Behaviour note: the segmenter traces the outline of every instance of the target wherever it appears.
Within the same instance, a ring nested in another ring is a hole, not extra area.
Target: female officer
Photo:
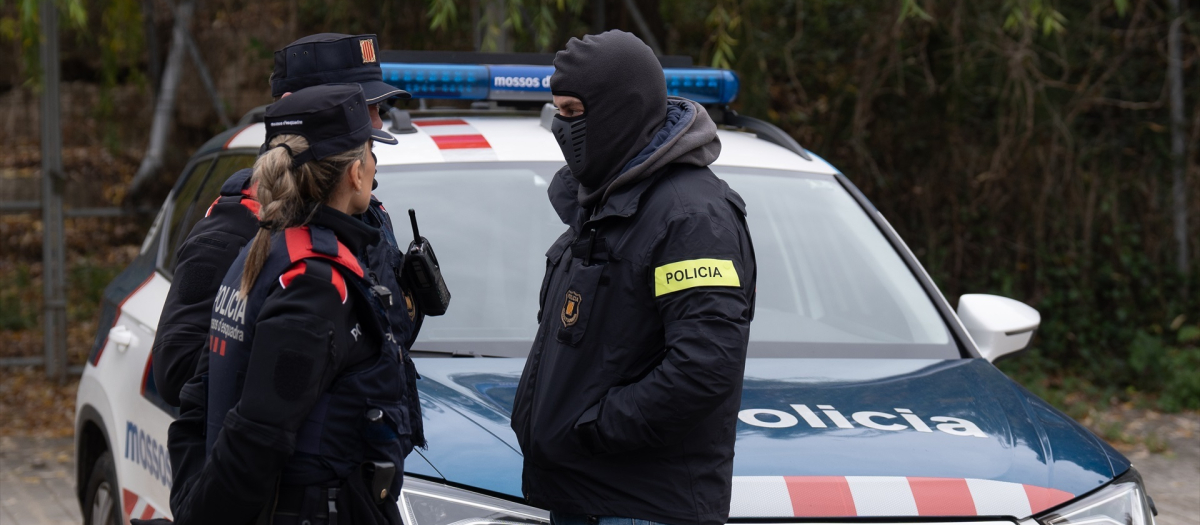
[[[409,441],[405,370],[385,312],[394,292],[378,284],[364,261],[364,250],[378,240],[380,231],[351,216],[367,211],[376,169],[370,142],[391,140],[390,134],[372,128],[368,107],[358,84],[309,87],[277,102],[266,110],[267,149],[254,166],[261,221],[260,231],[234,263],[219,290],[213,311],[209,350],[209,413],[218,418],[204,468],[175,518],[177,523],[374,524],[401,524],[396,503]]]

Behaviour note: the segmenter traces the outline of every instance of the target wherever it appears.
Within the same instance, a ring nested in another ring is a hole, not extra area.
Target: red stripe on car
[[[137,495],[127,489],[122,489],[122,496],[124,512],[125,516],[130,516],[139,499]]]
[[[857,516],[857,512],[849,485],[845,477],[841,476],[784,476],[795,517]]]
[[[943,478],[907,477],[920,516],[971,516],[976,515],[976,508],[968,485],[965,479]]]
[[[453,135],[433,136],[431,137],[439,149],[468,149],[491,148],[490,143],[480,134],[473,134],[471,135]]]
[[[1031,511],[1035,514],[1066,502],[1074,498],[1073,494],[1060,490],[1029,485],[1024,485],[1025,492],[1029,500]]]
[[[462,125],[468,125],[463,119],[435,119],[433,120],[417,120],[413,122],[415,125],[423,127],[430,126]]]

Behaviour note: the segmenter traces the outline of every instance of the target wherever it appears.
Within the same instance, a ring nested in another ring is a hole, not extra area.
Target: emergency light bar
[[[550,78],[554,71],[553,66],[519,65],[472,65],[405,63],[382,63],[383,81],[406,91],[414,98],[507,101],[551,101]],[[736,98],[739,88],[739,77],[731,70],[699,68],[664,68],[668,95],[684,97],[702,104],[728,104]]]

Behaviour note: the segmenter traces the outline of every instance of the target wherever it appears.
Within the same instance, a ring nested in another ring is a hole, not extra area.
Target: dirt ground
[[[1118,407],[1091,415],[1086,422],[1130,457],[1143,476],[1158,510],[1157,525],[1200,525],[1200,413],[1165,414],[1129,408]],[[60,430],[45,426],[46,420],[25,419],[23,428],[33,433],[16,433],[10,420],[0,425],[10,435],[0,436],[0,525],[82,524],[79,506],[74,493],[73,439]],[[43,402],[52,407],[61,406],[64,400],[53,396]]]

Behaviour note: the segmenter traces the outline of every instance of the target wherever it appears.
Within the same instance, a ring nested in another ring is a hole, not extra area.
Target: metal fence
[[[40,214],[43,224],[43,291],[42,316],[44,352],[41,356],[10,357],[0,358],[0,367],[17,366],[44,366],[48,377],[64,381],[67,373],[80,373],[82,366],[68,367],[66,342],[65,249],[64,218],[117,217],[154,212],[150,210],[109,207],[91,207],[64,209],[63,200],[64,178],[62,156],[62,136],[59,91],[60,75],[58,41],[58,14],[54,0],[43,0],[39,6],[43,35],[40,45],[40,55],[43,74],[43,89],[41,99],[41,195],[39,201],[25,200],[0,202],[0,213]]]

